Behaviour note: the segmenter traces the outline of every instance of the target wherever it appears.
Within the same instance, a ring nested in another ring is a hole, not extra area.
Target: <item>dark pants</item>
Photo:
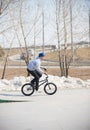
[[[42,75],[39,71],[35,70],[34,71],[30,71],[28,68],[27,71],[35,78],[31,81],[31,85],[32,84],[36,83],[36,90],[38,90],[39,82],[39,80]]]

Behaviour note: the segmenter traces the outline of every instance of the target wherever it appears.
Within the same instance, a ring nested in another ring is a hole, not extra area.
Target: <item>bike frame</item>
[[[39,86],[37,87],[39,87],[44,84],[47,83],[48,83],[48,76],[43,80],[39,81]]]

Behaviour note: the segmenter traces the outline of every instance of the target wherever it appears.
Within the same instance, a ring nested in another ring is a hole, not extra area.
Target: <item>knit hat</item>
[[[40,54],[39,52],[39,57],[44,57],[45,55],[44,51],[43,53],[42,51]]]

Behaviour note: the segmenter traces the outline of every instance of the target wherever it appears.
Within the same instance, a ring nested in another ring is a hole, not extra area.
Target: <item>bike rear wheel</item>
[[[33,94],[34,92],[34,87],[29,83],[27,83],[23,85],[21,89],[21,91],[25,96],[29,96]]]
[[[46,94],[51,95],[55,94],[57,90],[57,86],[53,83],[48,83],[44,86],[44,90]]]

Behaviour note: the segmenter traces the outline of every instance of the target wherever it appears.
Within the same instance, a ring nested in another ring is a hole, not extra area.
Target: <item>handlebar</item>
[[[47,76],[45,77],[48,78],[48,74],[47,73],[43,73]]]
[[[47,69],[43,67],[39,67],[42,69],[47,72]],[[47,76],[45,77],[48,78],[48,74],[47,73],[43,73]]]
[[[45,71],[47,71],[47,69],[43,67],[39,67]]]
[[[46,71],[48,70],[46,68],[42,68]]]

